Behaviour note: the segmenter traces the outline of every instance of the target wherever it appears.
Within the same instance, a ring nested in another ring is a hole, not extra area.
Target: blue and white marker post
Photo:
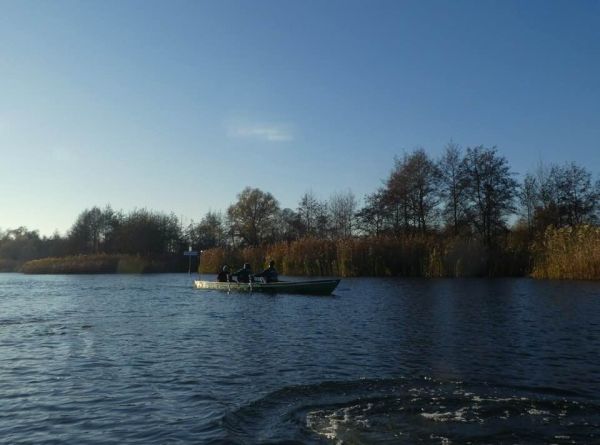
[[[192,257],[194,257],[198,256],[198,252],[192,250],[192,246],[190,244],[188,251],[186,252],[184,252],[184,256],[188,256],[188,274],[191,275],[191,263]]]

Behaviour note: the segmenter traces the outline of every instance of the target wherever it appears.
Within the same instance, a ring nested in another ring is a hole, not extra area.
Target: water
[[[135,443],[142,444],[189,443],[435,444],[600,443],[600,283],[535,281],[526,279],[486,280],[343,279],[334,297],[239,295],[193,290],[188,275],[120,276],[30,276],[2,274],[0,284],[0,443]]]

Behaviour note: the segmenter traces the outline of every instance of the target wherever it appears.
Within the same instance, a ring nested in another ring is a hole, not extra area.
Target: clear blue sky
[[[248,184],[273,193],[283,207],[294,207],[308,188],[324,199],[349,187],[359,198],[375,190],[392,167],[394,157],[421,145],[436,158],[450,138],[463,146],[496,145],[518,174],[534,169],[538,163],[575,161],[600,174],[600,1],[255,1],[0,1],[0,229],[24,225],[43,234],[65,233],[82,209],[105,204],[127,211],[141,207],[174,213],[197,221],[209,210],[224,210]]]

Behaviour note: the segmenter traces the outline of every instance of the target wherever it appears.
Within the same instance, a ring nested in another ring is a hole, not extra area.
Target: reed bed
[[[508,239],[506,248],[491,252],[475,239],[447,238],[441,236],[416,234],[399,237],[379,237],[346,239],[334,241],[311,238],[259,247],[240,249],[228,249],[218,248],[205,251],[202,256],[200,267],[201,273],[215,273],[226,263],[234,269],[241,267],[244,262],[249,262],[255,271],[261,270],[270,260],[274,260],[280,273],[286,275],[309,276],[338,276],[345,277],[368,276],[439,277],[500,276],[525,274],[528,262],[527,245],[521,245]]]
[[[534,261],[532,276],[536,278],[549,279],[562,279],[595,280],[600,279],[600,228],[588,225],[561,228],[547,227],[542,239],[535,244],[533,249]]]
[[[117,255],[99,254],[97,255],[82,255],[62,257],[52,257],[29,261],[22,265],[21,272],[28,274],[101,274],[124,273],[154,273],[175,271],[178,267],[172,259],[164,258],[166,259],[151,258],[128,255]]]
[[[226,263],[234,270],[249,262],[255,272],[261,270],[273,259],[280,273],[285,275],[353,277],[357,276],[446,277],[471,277],[532,276],[536,278],[600,280],[600,228],[586,225],[571,228],[548,228],[540,239],[532,244],[526,232],[513,231],[506,234],[494,249],[489,249],[474,237],[448,237],[438,234],[417,234],[395,237],[390,236],[333,240],[310,238],[261,246],[236,249],[215,248],[203,252],[199,268],[202,273],[216,273]],[[98,254],[39,259],[26,262],[19,271],[30,274],[154,273],[187,270],[187,261],[178,256],[149,258],[139,256]],[[18,267],[17,263],[4,261],[0,265],[0,270],[13,271]]]

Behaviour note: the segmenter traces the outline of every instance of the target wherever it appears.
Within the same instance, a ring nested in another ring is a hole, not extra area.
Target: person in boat
[[[272,259],[269,263],[269,267],[262,272],[255,275],[253,276],[258,277],[262,277],[266,283],[278,282],[278,273],[275,267],[275,263]]]
[[[232,281],[232,280],[229,267],[226,263],[222,269],[217,275],[217,281],[220,282],[228,282]]]
[[[230,276],[236,276],[239,283],[250,283],[253,278],[251,267],[249,263],[245,263],[242,269],[238,270]]]

